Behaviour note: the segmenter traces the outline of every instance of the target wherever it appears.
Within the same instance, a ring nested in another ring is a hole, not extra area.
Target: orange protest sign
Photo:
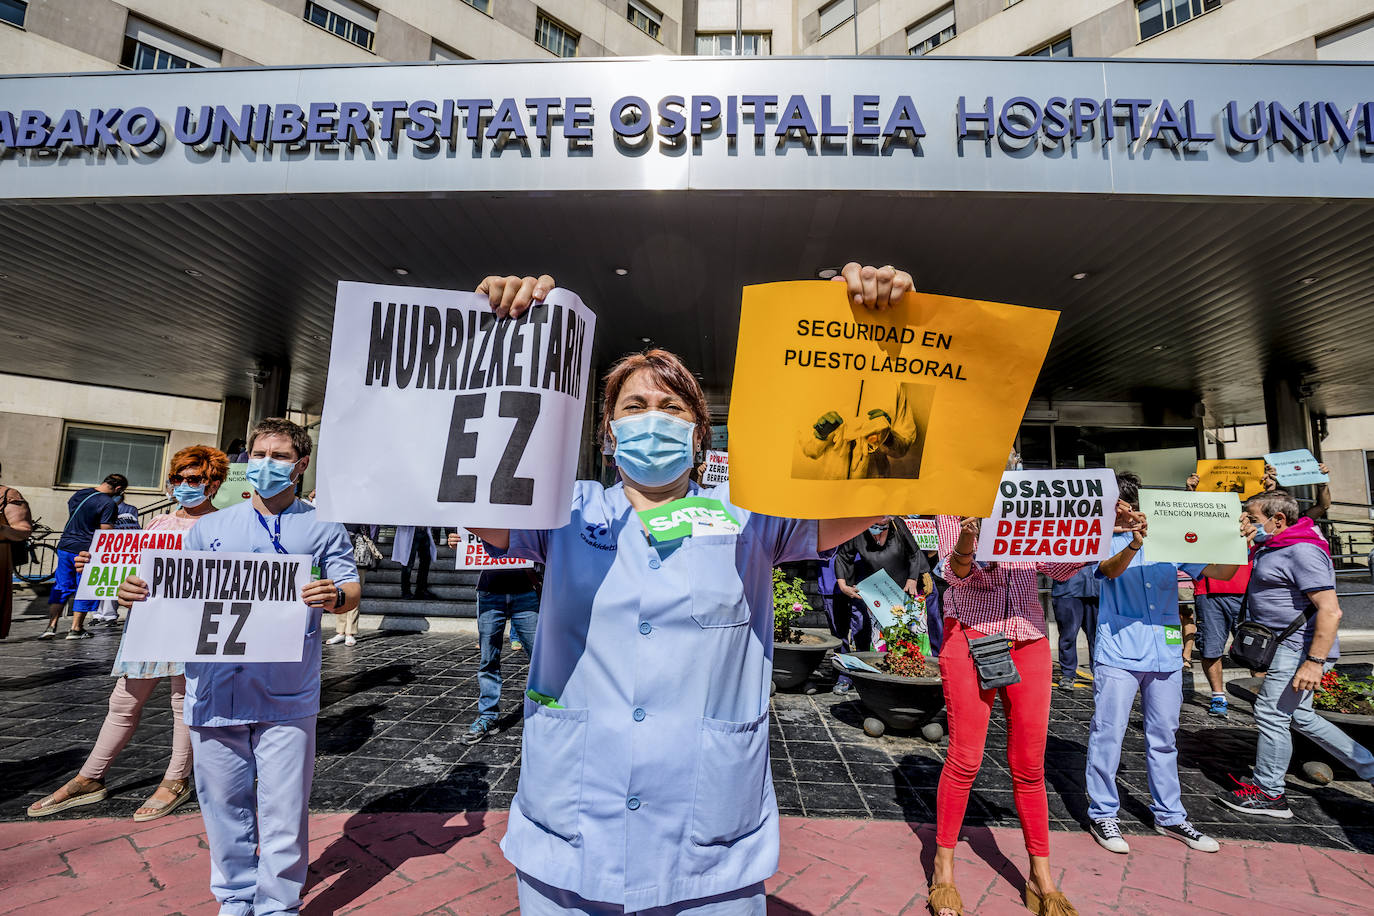
[[[823,518],[892,514],[951,514],[985,516],[991,511],[1008,454],[1057,323],[1058,312],[913,292],[890,310],[875,311],[850,304],[843,284],[826,281],[797,281],[745,287],[729,418],[731,502],[751,510],[784,517]]]
[[[1199,483],[1196,489],[1201,492],[1234,492],[1240,495],[1242,501],[1263,492],[1264,459],[1242,460],[1220,459],[1222,460],[1198,460],[1197,465],[1197,472]]]

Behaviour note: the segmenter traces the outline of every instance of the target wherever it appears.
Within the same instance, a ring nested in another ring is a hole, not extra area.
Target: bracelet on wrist
[[[1311,655],[1307,655],[1305,660],[1319,665],[1324,667],[1327,661],[1327,658],[1319,658]]]
[[[971,559],[974,553],[964,553],[957,550],[957,548],[953,550],[953,556],[964,559]]]

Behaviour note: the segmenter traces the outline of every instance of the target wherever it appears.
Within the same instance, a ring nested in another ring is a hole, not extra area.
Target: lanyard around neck
[[[281,522],[281,515],[274,516],[275,526],[275,531],[269,527],[266,520],[261,513],[254,508],[255,516],[273,544],[275,551],[279,554],[289,554],[280,542]]]

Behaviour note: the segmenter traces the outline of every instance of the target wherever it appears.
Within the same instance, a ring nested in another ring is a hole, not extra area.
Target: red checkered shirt
[[[1085,565],[1078,563],[1053,563],[999,562],[986,567],[975,562],[968,577],[960,580],[949,568],[950,557],[960,534],[960,519],[955,516],[938,516],[937,524],[941,576],[950,584],[942,598],[943,614],[984,635],[1004,632],[1015,642],[1033,641],[1046,637],[1044,609],[1039,600],[1037,573],[1042,573],[1057,581],[1066,581]]]

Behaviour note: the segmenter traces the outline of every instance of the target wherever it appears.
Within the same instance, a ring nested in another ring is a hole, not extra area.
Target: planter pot
[[[827,651],[840,649],[840,641],[824,630],[802,629],[803,634],[817,638],[808,644],[774,643],[772,680],[778,689],[786,690],[798,688],[811,677],[819,666]]]
[[[1324,785],[1332,779],[1332,770],[1314,757],[1318,755],[1329,760],[1336,760],[1320,746],[1295,734],[1294,761],[1305,758],[1299,767],[1308,780]],[[1368,747],[1374,739],[1374,715],[1345,713],[1320,709],[1314,706],[1312,710],[1325,719],[1341,728],[1362,744]],[[1256,677],[1234,679],[1227,683],[1227,691],[1230,695],[1252,706],[1264,679]]]
[[[832,659],[833,668],[851,679],[862,702],[885,726],[900,730],[910,730],[927,725],[941,712],[945,704],[941,679],[937,677],[910,678],[885,673],[846,669],[837,661]],[[855,657],[876,667],[885,654],[880,652],[850,653]]]
[[[1374,729],[1374,715],[1346,713],[1321,709],[1314,706],[1313,711],[1322,717],[1346,730],[1357,729]],[[1262,678],[1253,677],[1231,680],[1227,685],[1227,692],[1252,706],[1262,683]]]

